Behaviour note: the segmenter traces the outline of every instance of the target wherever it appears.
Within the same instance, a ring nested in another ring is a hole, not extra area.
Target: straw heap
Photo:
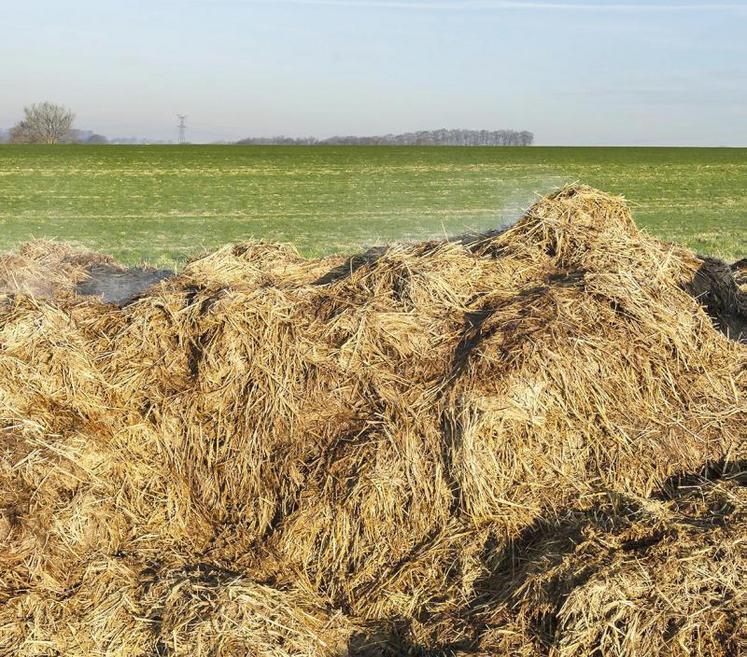
[[[349,259],[305,260],[286,247],[255,243],[219,249],[121,308],[73,293],[84,274],[61,275],[48,298],[28,296],[18,284],[0,302],[0,655],[186,657],[396,655],[737,655],[747,642],[744,626],[747,522],[745,369],[747,350],[735,334],[747,319],[745,299],[728,267],[639,233],[623,201],[585,187],[568,187],[540,201],[510,230],[488,237],[391,247]],[[27,251],[0,260],[6,282],[23,255],[25,269],[40,259]]]

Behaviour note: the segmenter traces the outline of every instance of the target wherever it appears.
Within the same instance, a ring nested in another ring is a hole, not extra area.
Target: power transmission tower
[[[177,118],[179,119],[178,128],[178,144],[186,144],[186,115],[177,114]]]

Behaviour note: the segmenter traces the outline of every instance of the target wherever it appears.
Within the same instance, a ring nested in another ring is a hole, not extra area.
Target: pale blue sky
[[[442,127],[534,130],[539,144],[747,145],[747,2],[643,2],[439,0],[74,0],[6,0],[0,10],[0,127],[10,127],[19,117],[22,105],[45,99],[63,103],[77,111],[77,125],[111,136],[135,135],[175,140],[176,113],[187,113],[191,140],[202,141],[280,134],[294,135],[376,134]]]

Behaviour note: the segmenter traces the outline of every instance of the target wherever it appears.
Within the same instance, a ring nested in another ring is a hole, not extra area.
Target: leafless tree
[[[24,108],[24,118],[12,128],[10,138],[13,143],[39,143],[52,144],[57,143],[61,140],[70,132],[75,115],[68,108],[45,101]]]

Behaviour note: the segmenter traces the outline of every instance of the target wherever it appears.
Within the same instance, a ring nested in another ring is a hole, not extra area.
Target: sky
[[[327,137],[337,134],[369,135],[442,128],[531,130],[542,145],[660,145],[747,146],[747,2],[629,1],[348,0],[3,0],[0,16],[0,127],[10,127],[20,118],[23,106],[43,99],[63,104],[76,111],[76,126],[106,135],[177,139],[177,113],[187,115],[188,139],[195,142],[278,135]]]

